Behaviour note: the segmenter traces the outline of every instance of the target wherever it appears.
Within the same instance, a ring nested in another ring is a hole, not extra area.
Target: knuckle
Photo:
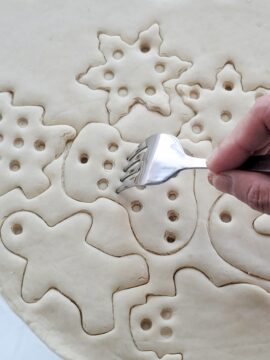
[[[266,117],[268,118],[270,114],[270,95],[266,95],[256,100],[256,102],[252,110],[253,114],[257,116],[257,117],[261,119]]]
[[[270,213],[270,193],[269,189],[264,187],[259,184],[254,184],[249,187],[249,188],[247,192],[246,199],[246,203],[252,208],[261,212],[266,213]]]

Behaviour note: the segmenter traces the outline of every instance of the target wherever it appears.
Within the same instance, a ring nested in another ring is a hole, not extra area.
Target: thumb
[[[210,172],[208,178],[210,183],[219,190],[223,192],[229,193],[248,205],[252,208],[258,211],[265,213],[270,214],[270,176],[260,173],[235,170],[236,171],[228,171],[216,174]]]

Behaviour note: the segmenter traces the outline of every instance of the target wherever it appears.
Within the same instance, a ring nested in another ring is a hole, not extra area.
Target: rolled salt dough
[[[0,17],[0,163],[2,178],[0,185],[0,291],[8,303],[43,341],[65,360],[101,359],[122,360],[197,360],[201,359],[240,360],[265,360],[269,358],[269,294],[268,217],[247,208],[229,196],[223,196],[209,185],[205,171],[187,171],[163,184],[143,189],[131,189],[119,195],[115,193],[128,154],[148,136],[162,131],[177,136],[186,150],[195,156],[206,157],[232,129],[259,96],[269,93],[270,84],[269,69],[270,53],[268,37],[270,3],[265,0],[220,1],[216,0],[171,1],[151,0],[139,1],[109,0],[101,3],[93,0],[36,2],[14,0],[2,3]]]

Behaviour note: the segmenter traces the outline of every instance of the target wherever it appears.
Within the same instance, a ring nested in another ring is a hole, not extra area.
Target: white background
[[[1,351],[0,360],[59,360],[61,359],[57,356],[39,340],[35,334],[30,330],[18,316],[13,313],[3,299],[0,296],[0,347]]]

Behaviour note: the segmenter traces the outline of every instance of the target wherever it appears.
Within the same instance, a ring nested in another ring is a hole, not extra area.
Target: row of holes
[[[86,153],[81,153],[79,157],[79,161],[83,164],[84,164],[88,163],[89,159],[89,155]],[[110,152],[114,152],[118,150],[118,145],[116,143],[112,143],[108,145],[108,149]],[[113,162],[109,160],[106,160],[103,165],[105,169],[112,169],[113,165]]]
[[[147,95],[152,96],[156,94],[156,90],[153,86],[149,86],[145,88],[145,92]],[[128,95],[128,88],[126,87],[120,87],[118,90],[118,95],[122,97],[124,97]]]
[[[112,170],[113,166],[114,166],[113,161],[109,160],[105,160],[103,164],[104,169],[108,170]],[[89,158],[87,154],[81,154],[80,158],[80,162],[83,164],[86,164],[88,162]]]
[[[108,188],[109,184],[109,183],[108,179],[103,178],[98,180],[97,185],[99,189],[104,191],[105,190]],[[79,157],[79,161],[83,164],[84,164],[88,163],[89,159],[89,155],[85,153],[81,153]],[[111,170],[113,167],[114,166],[113,161],[106,159],[103,164],[104,169],[109,170]],[[108,146],[108,150],[111,152],[113,152],[117,151],[119,147],[118,146],[116,143],[110,143]]]
[[[227,122],[231,120],[232,119],[232,115],[231,112],[227,111],[222,111],[220,115],[220,117],[223,122]],[[200,123],[196,123],[192,125],[192,129],[193,133],[198,134],[202,133],[203,129],[203,125]]]
[[[167,326],[160,328],[160,335],[163,337],[169,338],[170,337],[173,335],[173,332],[171,328]],[[144,319],[142,323],[141,324],[141,328],[145,331],[150,330],[152,327],[152,323],[150,319]]]
[[[176,236],[173,232],[169,231],[165,231],[164,236],[165,240],[169,243],[174,243],[176,240]],[[175,210],[170,210],[167,212],[167,216],[170,221],[173,222],[177,221],[179,218],[179,213]],[[140,212],[142,210],[143,206],[141,202],[137,200],[131,203],[131,207],[132,211],[136,212]],[[174,201],[178,196],[178,192],[174,190],[172,190],[167,193],[167,195],[168,199]]]
[[[222,222],[228,223],[231,222],[232,218],[230,213],[226,211],[222,211],[219,216]],[[23,229],[21,225],[19,224],[13,224],[12,227],[12,232],[17,235],[22,233]],[[167,308],[162,310],[161,315],[164,319],[168,319],[170,318],[172,313],[170,309]]]
[[[222,211],[219,216],[221,221],[227,223],[231,222],[232,218],[230,213],[226,211]],[[12,232],[16,235],[21,234],[23,230],[22,226],[19,224],[13,224],[11,230],[12,228]],[[171,317],[172,313],[171,309],[167,308],[165,309],[163,309],[161,313],[161,317],[165,319],[169,319]],[[171,236],[173,240],[173,238],[172,234],[168,234],[168,236]],[[101,179],[104,180],[106,179]]]
[[[151,329],[153,325],[151,319],[147,318],[145,318],[141,321],[140,325],[142,330],[147,331]],[[171,328],[167,326],[165,326],[161,328],[160,331],[161,336],[166,337],[171,337],[173,333]],[[172,311],[170,308],[166,308],[161,311],[160,316],[165,320],[169,320],[172,316]]]
[[[113,52],[113,56],[116,60],[120,60],[121,59],[124,57],[124,52],[120,49],[118,49]],[[140,47],[140,51],[143,53],[148,53],[151,49],[151,47],[147,44],[142,44]]]
[[[44,151],[46,146],[45,142],[42,140],[36,140],[34,143],[34,148],[38,151]],[[13,145],[17,148],[19,148],[23,147],[24,143],[24,140],[21,138],[17,138],[13,141]],[[0,135],[0,141],[3,141],[4,139],[4,137],[1,133]]]
[[[27,127],[28,123],[28,120],[26,118],[22,117],[21,117],[17,119],[17,122],[18,126],[22,128]],[[0,122],[3,118],[3,116],[0,112]]]
[[[131,207],[134,212],[138,212],[142,210],[143,206],[141,202],[137,200],[131,203]],[[179,216],[179,214],[174,210],[169,210],[168,213],[168,217],[170,221],[174,221],[178,220]],[[177,199],[178,195],[178,192],[173,190],[172,190],[167,193],[167,195],[168,199],[173,201]]]
[[[223,88],[227,91],[232,91],[234,87],[234,84],[233,83],[229,81],[225,81],[223,84]],[[199,90],[195,89],[192,89],[189,94],[189,96],[193,99],[199,99],[200,95],[200,94]]]

